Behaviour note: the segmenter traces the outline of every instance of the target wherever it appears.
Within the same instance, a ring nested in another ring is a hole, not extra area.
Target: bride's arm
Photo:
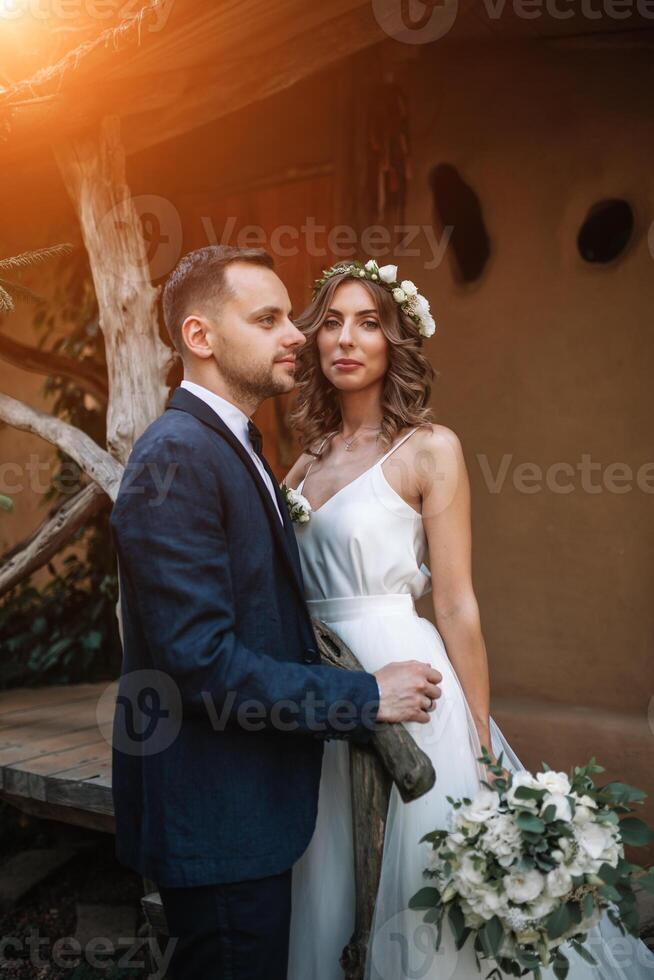
[[[415,466],[422,502],[422,516],[429,547],[429,561],[432,578],[433,602],[436,624],[445,644],[448,656],[458,676],[470,707],[481,744],[491,750],[489,711],[490,698],[487,654],[481,627],[479,608],[472,584],[471,559],[470,485],[461,444],[456,434],[444,425],[434,425],[431,432],[422,437],[416,453]]]

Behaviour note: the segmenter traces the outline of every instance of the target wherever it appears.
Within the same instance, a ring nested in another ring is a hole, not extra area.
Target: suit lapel
[[[216,412],[200,398],[184,388],[177,388],[167,406],[167,410],[174,409],[188,412],[218,433],[233,449],[251,474],[262,501],[277,542],[290,570],[294,581],[303,599],[304,589],[297,544],[285,500],[275,477],[265,459],[264,466],[270,477],[284,522],[283,527],[269,492],[248,452]]]

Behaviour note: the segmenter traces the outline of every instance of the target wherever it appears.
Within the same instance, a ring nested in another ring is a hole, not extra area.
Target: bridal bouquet
[[[440,947],[443,921],[447,915],[458,951],[471,938],[479,970],[483,959],[496,963],[486,979],[500,978],[500,970],[517,978],[531,972],[539,979],[541,968],[551,966],[557,978],[566,978],[570,964],[561,947],[566,941],[587,962],[595,966],[593,955],[583,946],[588,930],[596,924],[604,909],[620,932],[638,935],[638,917],[633,886],[636,882],[654,892],[654,873],[624,860],[624,845],[643,845],[654,839],[654,834],[643,821],[627,814],[646,797],[641,791],[618,781],[596,788],[592,775],[604,771],[593,759],[585,767],[576,767],[570,776],[544,766],[535,776],[524,770],[507,776],[502,767],[502,754],[495,764],[484,747],[480,760],[495,777],[493,784],[484,781],[474,799],[452,800],[448,830],[436,830],[421,839],[432,844],[428,868],[423,873],[433,882],[412,897],[409,907],[427,911],[423,920],[437,925],[436,945]]]

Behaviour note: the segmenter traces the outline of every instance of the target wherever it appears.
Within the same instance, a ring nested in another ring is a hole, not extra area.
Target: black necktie
[[[258,456],[262,456],[263,440],[261,432],[251,420],[248,420],[248,433],[253,449]]]

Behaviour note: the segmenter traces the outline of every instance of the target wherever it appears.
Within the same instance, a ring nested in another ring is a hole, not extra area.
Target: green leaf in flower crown
[[[620,831],[623,843],[626,845],[637,846],[643,846],[654,840],[654,831],[643,821],[637,818],[631,817],[627,817],[620,821]]]
[[[14,508],[14,504],[12,499],[6,495],[0,494],[0,510],[8,512],[12,512]]]
[[[409,901],[409,908],[416,910],[431,908],[440,903],[440,892],[435,887],[424,887],[412,896]]]

